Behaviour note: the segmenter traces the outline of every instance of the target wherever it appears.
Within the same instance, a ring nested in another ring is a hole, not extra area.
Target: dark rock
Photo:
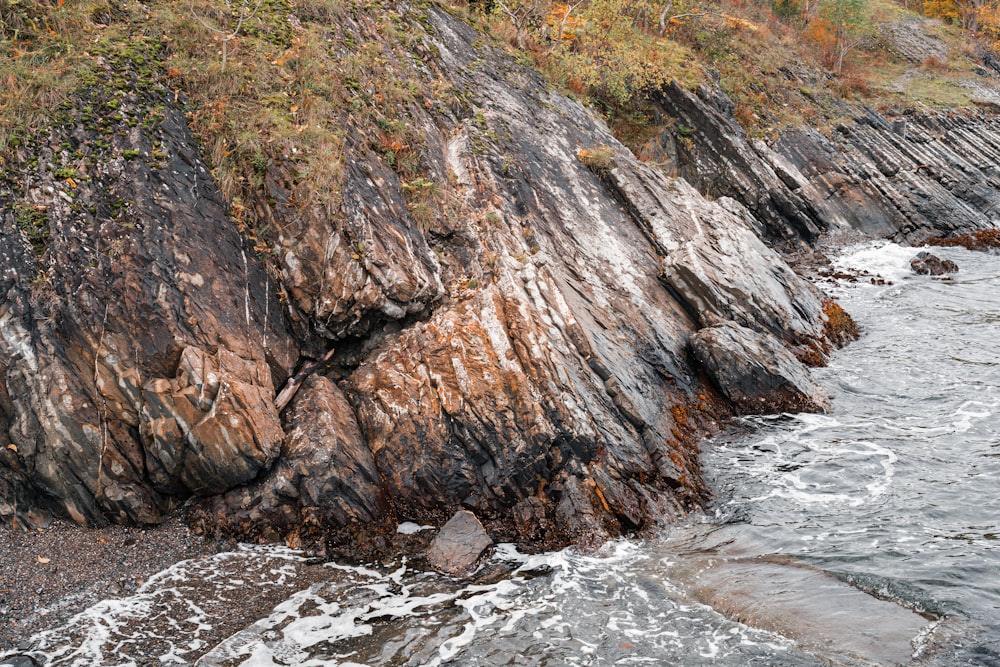
[[[163,120],[146,136],[138,129],[129,135],[137,150],[156,140],[165,156],[163,163],[107,157],[74,189],[71,206],[64,190],[70,187],[45,170],[29,172],[20,205],[44,210],[49,234],[44,248],[27,243],[6,204],[0,211],[0,430],[7,443],[0,461],[0,515],[32,526],[32,513],[45,509],[83,524],[116,522],[155,523],[192,493],[213,493],[251,479],[276,456],[282,435],[274,412],[267,409],[275,381],[281,382],[292,370],[299,352],[283,320],[276,293],[255,253],[246,251],[181,112],[161,97],[133,102],[163,108]],[[209,384],[194,382],[182,361],[193,353],[222,369]],[[108,219],[111,206],[125,206],[128,219]],[[103,218],[95,223],[89,211]]]
[[[695,356],[722,391],[743,413],[824,412],[829,408],[829,401],[820,388],[809,376],[806,368],[772,336],[756,332],[736,324],[728,322],[700,330],[690,339]]]
[[[30,656],[24,655],[13,655],[0,660],[0,667],[39,667],[40,663]]]
[[[433,568],[445,573],[458,576],[469,574],[483,554],[494,543],[472,511],[461,510],[454,515],[441,529],[430,545],[427,554],[428,561]]]
[[[991,220],[1000,208],[1000,174],[993,160],[1000,155],[1000,127],[988,112],[910,114],[905,123],[891,122],[873,110],[859,109],[853,122],[842,124],[828,137],[807,128],[785,132],[772,149],[797,168],[825,204],[831,216],[826,228],[832,232],[852,228],[871,236],[889,237],[903,242],[926,243],[929,237],[953,236],[993,227]]]
[[[353,410],[338,387],[326,377],[314,375],[305,381],[289,411],[287,437],[281,449],[281,459],[272,469],[251,484],[199,503],[191,517],[207,530],[211,528],[227,533],[240,532],[240,526],[252,526],[254,531],[260,531],[265,527],[276,532],[275,538],[304,541],[319,540],[327,531],[336,531],[352,525],[381,525],[390,517],[387,499],[382,490],[374,458],[357,424]]]
[[[761,151],[772,153],[766,146],[749,143],[745,133],[731,115],[733,104],[720,89],[703,85],[696,96],[674,83],[654,96],[653,100],[665,115],[673,119],[676,161],[666,166],[683,177],[708,198],[728,197],[739,202],[750,211],[770,239],[792,247],[803,247],[818,236],[821,230],[831,225],[830,214],[825,209],[822,199],[814,195],[812,188],[796,169],[785,163],[767,159],[769,155],[762,156]]]
[[[935,255],[925,251],[921,251],[917,255],[910,263],[911,270],[916,274],[938,276],[959,272],[959,267],[955,262],[945,259],[943,260]]]

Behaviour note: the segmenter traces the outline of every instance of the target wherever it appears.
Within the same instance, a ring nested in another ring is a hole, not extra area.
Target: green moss
[[[48,216],[43,208],[36,208],[24,203],[14,206],[15,221],[25,236],[37,255],[43,254],[48,245],[50,234]]]

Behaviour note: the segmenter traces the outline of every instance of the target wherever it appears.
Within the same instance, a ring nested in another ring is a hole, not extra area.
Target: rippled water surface
[[[865,329],[861,340],[839,353],[828,367],[816,375],[835,395],[833,414],[752,420],[753,432],[723,439],[706,449],[704,461],[720,494],[715,519],[736,522],[772,549],[795,555],[867,590],[892,597],[914,607],[959,621],[957,646],[943,651],[936,663],[1000,665],[1000,327],[1000,256],[948,250],[935,251],[958,262],[962,270],[950,281],[910,275],[905,271],[912,250],[889,245],[857,251],[842,258],[840,263],[881,272],[895,282],[890,286],[862,285],[841,290],[842,302]]]
[[[840,260],[843,265],[883,274],[893,285],[845,284],[834,290],[865,330],[862,339],[841,352],[816,376],[834,394],[832,414],[792,415],[744,420],[703,448],[703,463],[718,497],[708,512],[652,541],[616,541],[592,556],[566,551],[529,557],[501,545],[493,565],[505,564],[511,573],[474,585],[411,569],[404,563],[382,570],[326,565],[321,574],[296,577],[303,559],[290,551],[254,548],[179,567],[155,577],[136,597],[97,605],[66,626],[33,639],[32,655],[51,664],[174,664],[270,666],[445,665],[854,665],[908,663],[923,665],[1000,665],[1000,256],[953,250],[938,253],[959,262],[962,271],[949,281],[909,275],[908,261],[915,251],[888,244],[852,249]],[[240,589],[259,578],[258,587],[284,585],[288,591],[270,613],[228,638],[212,634],[216,610],[240,602]]]

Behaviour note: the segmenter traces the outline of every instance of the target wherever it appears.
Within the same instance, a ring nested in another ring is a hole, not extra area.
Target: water
[[[863,589],[962,623],[960,646],[943,652],[938,664],[1000,664],[1000,335],[1000,256],[948,250],[934,251],[959,263],[962,271],[946,281],[908,275],[905,265],[913,250],[887,245],[857,251],[841,259],[841,263],[880,271],[895,282],[886,288],[867,285],[841,290],[843,303],[864,326],[864,338],[837,355],[816,377],[835,393],[833,414],[749,420],[754,432],[730,436],[707,448],[704,463],[719,494],[713,519],[738,522],[746,532],[778,552],[795,555]]]
[[[949,281],[908,275],[908,261],[916,251],[887,244],[849,250],[841,264],[883,274],[893,285],[841,285],[835,292],[864,328],[864,336],[816,374],[834,396],[832,414],[748,418],[703,447],[703,463],[718,498],[710,509],[652,541],[618,540],[589,556],[570,550],[528,557],[503,544],[492,558],[508,572],[475,585],[412,569],[403,562],[382,570],[329,564],[305,576],[302,556],[283,549],[253,549],[177,566],[150,581],[135,597],[100,604],[62,627],[33,639],[33,655],[53,665],[142,664],[222,666],[493,665],[563,666],[646,665],[855,665],[909,663],[924,665],[1000,665],[1000,339],[1000,256],[955,250],[937,252],[959,263],[962,271]],[[236,600],[249,579],[276,589],[270,612],[229,637],[212,634],[217,611]]]

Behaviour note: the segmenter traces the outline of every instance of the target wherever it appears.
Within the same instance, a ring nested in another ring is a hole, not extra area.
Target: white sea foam
[[[834,266],[843,271],[861,271],[890,280],[895,282],[912,275],[909,264],[911,259],[920,251],[911,247],[904,246],[888,241],[872,242],[844,248],[833,260]],[[857,283],[861,285],[867,284],[863,282]]]
[[[27,653],[44,664],[52,666],[70,665],[81,666],[105,664],[130,665],[157,663],[164,665],[192,664],[191,655],[196,655],[206,648],[205,636],[212,631],[215,618],[222,609],[240,600],[249,582],[258,589],[284,586],[294,575],[295,565],[306,561],[300,553],[281,547],[241,545],[237,551],[217,554],[207,558],[183,561],[151,577],[130,597],[101,601],[70,619],[65,625],[32,637]]]
[[[296,594],[270,614],[206,654],[197,664],[204,667],[239,664],[248,667],[297,664],[309,667],[344,667],[352,665],[402,664],[435,667],[451,664],[494,664],[491,658],[507,638],[515,638],[518,646],[527,640],[566,664],[595,664],[587,656],[605,656],[609,651],[623,654],[615,664],[661,664],[666,655],[685,655],[692,645],[704,656],[718,656],[758,646],[774,652],[782,646],[781,639],[728,621],[704,606],[679,603],[671,597],[677,591],[663,583],[661,565],[636,543],[622,540],[609,543],[598,554],[588,555],[569,550],[526,556],[510,545],[499,545],[493,561],[516,566],[509,576],[491,584],[463,584],[444,577],[400,568],[383,575],[367,569],[336,566],[337,579]],[[399,624],[395,637],[406,637],[382,645],[386,624]],[[372,634],[376,625],[382,629],[377,647],[357,640]],[[636,579],[655,581],[655,595],[634,584]]]
[[[412,522],[402,522],[397,527],[397,533],[399,534],[410,535],[418,533],[425,530],[433,530],[435,526],[429,525],[422,525]]]

